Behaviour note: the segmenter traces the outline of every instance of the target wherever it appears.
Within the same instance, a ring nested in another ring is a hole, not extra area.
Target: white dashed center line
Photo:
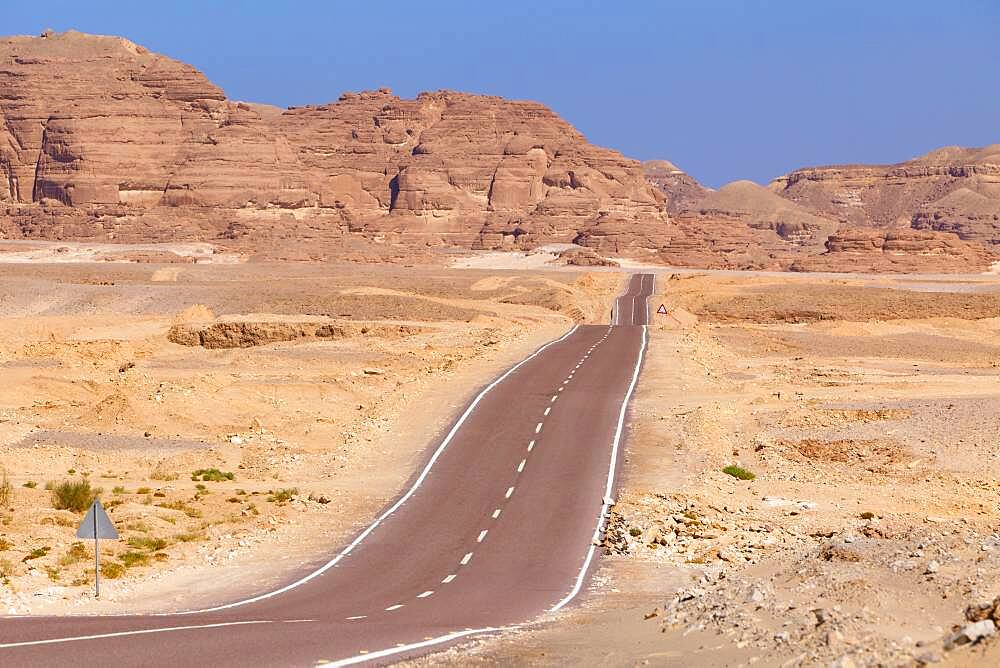
[[[558,398],[558,395],[553,395],[550,400],[550,403],[554,403]]]
[[[540,433],[540,432],[543,426],[543,424],[544,423],[540,422],[536,424],[535,433]]]
[[[551,411],[551,407],[546,407],[543,414],[544,416],[548,416],[549,415]]]
[[[512,486],[508,488],[508,489],[505,496],[509,499],[512,495],[513,493],[515,488]]]
[[[393,611],[401,608],[404,607],[403,604],[395,604],[384,609],[387,611]]]
[[[564,384],[563,386],[562,386],[558,388],[558,392],[562,392],[565,388]]]
[[[443,579],[442,582],[444,584],[452,582],[457,576],[456,574],[450,574]]]
[[[348,617],[345,619],[351,621],[364,619],[368,616],[364,615],[357,615],[359,616],[354,616]]]
[[[483,529],[485,530],[482,530],[477,538],[477,542],[482,543],[488,533],[488,530]]]
[[[491,518],[495,519],[499,518],[500,514],[501,514],[502,510],[498,508],[493,513]]]
[[[517,468],[518,473],[524,472],[523,471],[526,464],[526,459],[522,459]]]
[[[466,553],[460,561],[460,565],[466,565],[470,562],[473,555],[473,552],[468,552],[470,553]]]
[[[530,453],[533,449],[535,444],[535,441],[533,440],[531,441],[530,441],[527,447],[527,449]]]
[[[424,598],[428,597],[434,593],[434,591],[432,590],[428,590],[418,595],[417,598]]]

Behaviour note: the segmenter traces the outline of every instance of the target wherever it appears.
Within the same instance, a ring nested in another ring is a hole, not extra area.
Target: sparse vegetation
[[[13,563],[5,558],[0,560],[0,577],[5,579],[10,577],[15,574],[15,567]]]
[[[201,517],[202,515],[201,511],[195,508],[189,507],[184,501],[179,500],[175,501],[165,502],[158,504],[158,507],[175,510],[179,510],[189,517],[196,518]]]
[[[173,538],[179,542],[185,542],[183,543],[200,541],[207,539],[204,533],[200,531],[191,531],[177,534]]]
[[[72,565],[84,560],[88,557],[88,551],[82,542],[75,542],[70,547],[67,553],[60,558],[59,564],[64,567]]]
[[[285,488],[270,492],[267,500],[271,502],[284,503],[289,501],[300,493],[299,492],[298,488]]]
[[[126,493],[125,487],[123,486],[116,486],[112,489],[112,493],[115,495],[121,495]]]
[[[120,577],[125,573],[126,568],[123,564],[109,560],[101,561],[100,571],[102,577],[109,579],[115,579]]]
[[[134,548],[152,552],[164,549],[168,544],[165,539],[147,536],[133,536],[128,539],[127,544]]]
[[[9,480],[5,469],[0,466],[0,506],[9,506],[13,500],[13,490],[12,485]]]
[[[125,568],[130,568],[140,566],[147,566],[150,562],[150,558],[148,554],[136,551],[129,551],[118,555]]]
[[[13,544],[7,539],[3,537],[0,537],[0,551],[5,551],[11,548]]]
[[[751,471],[735,465],[729,465],[722,469],[723,472],[738,479],[750,481],[755,479],[756,475]]]
[[[151,493],[151,488],[147,487],[140,487],[136,490],[136,494],[142,495],[146,495]]]
[[[78,481],[65,481],[52,485],[52,502],[54,508],[59,509],[71,510],[78,513],[86,511],[93,502],[100,490],[92,488],[88,480],[82,479]]]
[[[33,489],[37,487],[37,483],[32,480],[30,480],[25,482],[22,486],[26,488]]]
[[[860,513],[860,518],[864,520],[867,520],[874,519],[876,516],[873,512],[867,511]]]
[[[43,546],[32,550],[22,560],[22,562],[26,562],[30,560],[38,559],[46,556],[50,552],[51,548],[47,546]]]
[[[215,482],[219,482],[227,480],[234,480],[234,472],[223,472],[216,468],[209,468],[207,469],[200,469],[193,472],[191,479],[197,481],[197,480]]]

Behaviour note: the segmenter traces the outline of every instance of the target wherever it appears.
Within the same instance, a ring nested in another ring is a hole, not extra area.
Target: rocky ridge
[[[6,236],[14,228],[24,237],[117,240],[221,240],[230,245],[258,250],[282,246],[282,241],[336,241],[353,232],[374,243],[412,242],[493,248],[527,246],[542,241],[570,242],[588,227],[609,221],[646,229],[669,226],[662,193],[645,180],[640,163],[589,143],[571,126],[542,104],[439,90],[404,101],[386,89],[342,95],[336,103],[284,110],[227,100],[222,91],[193,68],[122,39],[70,32],[39,37],[13,37],[0,41],[0,216]]]

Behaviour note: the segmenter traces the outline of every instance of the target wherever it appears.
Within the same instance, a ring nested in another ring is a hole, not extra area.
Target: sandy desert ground
[[[299,265],[0,264],[0,458],[10,493],[2,514],[0,602],[5,613],[181,609],[277,582],[321,557],[392,497],[473,390],[575,321],[601,321],[624,276],[614,271],[491,268],[487,259],[469,269]],[[994,601],[1000,550],[996,481],[1000,473],[1000,283],[980,277],[885,278],[660,272],[654,306],[663,303],[669,315],[658,315],[632,413],[626,463],[600,566],[583,604],[548,620],[415,661],[416,665],[482,664],[723,665],[907,665],[944,661],[960,665],[992,660],[990,643],[962,646],[968,606]],[[123,539],[103,544],[106,586],[100,602],[91,597],[92,553],[72,537],[81,514],[55,508],[52,484],[82,479],[99,488]],[[722,471],[732,464],[755,474],[743,481]]]

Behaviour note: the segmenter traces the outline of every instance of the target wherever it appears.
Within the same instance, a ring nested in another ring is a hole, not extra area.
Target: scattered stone
[[[944,647],[947,651],[956,647],[968,644],[974,644],[985,638],[993,636],[996,632],[996,625],[992,619],[984,619],[984,620],[968,624],[961,629],[953,633],[945,640]]]

